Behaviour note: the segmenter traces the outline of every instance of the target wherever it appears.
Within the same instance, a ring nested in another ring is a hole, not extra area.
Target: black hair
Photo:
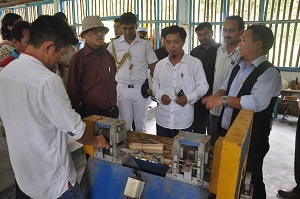
[[[161,33],[161,37],[164,37],[164,34],[167,28],[168,27],[166,27],[162,29]]]
[[[207,22],[202,22],[204,23],[200,23],[195,29],[195,32],[199,31],[205,28],[206,26],[209,30],[210,31],[212,32],[212,25],[211,24]]]
[[[179,33],[182,40],[183,41],[185,41],[187,34],[184,28],[180,27],[176,25],[171,26],[167,27],[165,31],[163,36],[165,40],[167,38],[165,37],[169,34],[174,34]]]
[[[58,12],[53,15],[60,18],[61,18],[66,21],[67,21],[67,19],[66,15],[62,12]]]
[[[65,47],[69,45],[75,45],[78,43],[78,39],[75,36],[73,31],[69,25],[61,18],[53,16],[43,15],[39,17],[32,23],[30,30],[30,37],[29,44],[34,46],[34,48],[39,48],[44,42],[49,41],[53,41],[54,43],[56,52],[57,52],[63,47]]]
[[[20,19],[21,19],[23,18],[19,15],[14,13],[7,13],[3,18],[2,20],[1,31],[2,38],[5,40],[10,40],[10,32],[11,32],[8,28],[7,26],[11,26],[15,23],[14,22]]]
[[[120,18],[116,18],[115,20],[114,18],[114,22],[120,22]]]
[[[237,15],[233,16],[230,16],[226,17],[226,20],[234,20],[238,21],[238,26],[239,30],[244,30],[245,22],[244,24],[243,18]]]
[[[125,25],[130,24],[135,24],[137,23],[137,19],[136,15],[131,12],[127,12],[127,13],[122,14],[120,18],[120,24],[127,24]]]
[[[24,37],[23,33],[23,30],[26,29],[30,30],[30,23],[26,21],[19,21],[14,24],[13,25],[12,29],[10,33],[10,38],[11,40],[15,39],[20,42],[22,41],[20,40]]]
[[[248,27],[247,30],[252,30],[252,35],[253,41],[262,41],[263,54],[266,55],[271,48],[272,48],[274,41],[274,37],[273,33],[271,29],[263,25],[252,25]]]

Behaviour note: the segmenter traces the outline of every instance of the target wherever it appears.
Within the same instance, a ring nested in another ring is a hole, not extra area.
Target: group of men
[[[174,137],[180,130],[193,131],[197,133],[209,133],[212,137],[212,145],[219,136],[224,136],[241,108],[255,111],[253,123],[247,170],[252,172],[252,182],[254,186],[254,199],[264,199],[266,195],[262,172],[263,159],[269,148],[268,138],[270,131],[270,123],[275,100],[281,89],[281,79],[278,70],[266,60],[266,55],[273,44],[274,38],[272,31],[264,25],[251,25],[245,32],[243,19],[238,16],[227,17],[223,26],[223,34],[225,43],[221,45],[214,42],[212,26],[208,23],[202,23],[195,30],[201,45],[192,50],[190,55],[183,51],[187,33],[182,27],[172,26],[165,28],[162,36],[164,41],[163,47],[169,54],[159,62],[150,42],[137,36],[137,18],[132,12],[121,14],[120,19],[116,20],[114,28],[117,37],[105,47],[104,39],[109,30],[102,22],[99,16],[88,16],[83,19],[81,36],[85,41],[85,46],[73,55],[68,66],[68,77],[66,90],[60,77],[53,73],[61,58],[71,45],[76,45],[78,41],[70,27],[65,21],[54,16],[41,16],[31,24],[29,45],[23,54],[0,72],[0,89],[5,95],[0,95],[0,115],[7,133],[7,138],[10,156],[16,179],[22,191],[32,198],[81,198],[74,167],[67,149],[65,134],[81,143],[91,145],[97,148],[110,148],[107,140],[102,136],[94,136],[85,130],[85,125],[81,118],[94,114],[124,119],[128,130],[132,129],[133,120],[137,131],[146,132],[146,124],[148,101],[141,93],[141,89],[149,77],[153,77],[152,93],[158,103],[157,116],[157,135],[169,137]]]

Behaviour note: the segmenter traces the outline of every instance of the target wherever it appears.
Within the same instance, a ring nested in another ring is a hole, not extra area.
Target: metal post
[[[155,23],[156,35],[156,47],[157,49],[160,48],[160,43],[161,39],[160,37],[161,33],[160,35],[161,31],[161,25],[160,27],[159,23]],[[161,18],[161,0],[157,0],[157,9],[156,7],[157,11],[156,20],[160,20]]]

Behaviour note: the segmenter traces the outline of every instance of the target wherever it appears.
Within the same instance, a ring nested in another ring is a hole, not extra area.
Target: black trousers
[[[267,153],[269,150],[269,145],[268,138],[267,136],[264,138],[251,139],[248,156],[247,166],[246,170],[252,172],[251,183],[252,183],[254,187],[253,192],[253,199],[266,199],[266,194],[265,185],[263,181],[263,164],[264,158]]]
[[[296,184],[297,184],[295,188],[294,187],[294,191],[300,194],[300,116],[298,119],[296,132],[295,147],[295,153],[294,168],[294,172]]]
[[[207,134],[210,135],[210,117],[209,119],[210,111],[204,106],[206,105],[202,104],[202,99],[199,99],[194,105],[194,119],[192,127],[193,128],[193,132],[197,133],[206,134],[206,130],[207,130]]]

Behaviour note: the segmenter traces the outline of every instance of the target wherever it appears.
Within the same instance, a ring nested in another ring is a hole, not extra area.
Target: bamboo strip
[[[252,1],[250,0],[248,2],[248,19],[246,20],[250,20],[253,13],[252,10],[253,4],[252,6]]]
[[[285,49],[281,49],[281,44],[282,46],[283,44],[283,42],[280,42],[280,46],[279,50],[280,48],[282,53],[283,51],[284,53],[282,65],[284,66],[286,61],[287,51],[288,40],[289,34],[289,24],[290,23],[286,24],[286,26],[283,24],[284,27],[286,27],[285,42],[285,44],[282,48],[283,48]],[[280,41],[284,41],[284,29],[282,29],[282,31],[280,32],[282,32]],[[284,0],[284,8],[286,8],[287,4],[287,0]],[[286,14],[286,9],[284,9],[283,16],[284,19]]]
[[[297,30],[298,23],[295,23],[294,28],[294,33],[292,39],[292,44],[291,55],[290,59],[289,66],[292,66],[293,57],[294,51],[295,41]],[[300,6],[300,2],[298,0],[298,6],[297,10],[296,19],[299,19]],[[299,59],[299,50],[298,52],[298,61]],[[296,66],[294,67],[298,67],[298,64],[296,64]],[[297,61],[295,62],[297,63]]]
[[[163,154],[163,150],[164,146],[163,144],[152,144],[136,143],[129,143],[129,149],[139,150],[143,150],[144,152],[148,153]]]

